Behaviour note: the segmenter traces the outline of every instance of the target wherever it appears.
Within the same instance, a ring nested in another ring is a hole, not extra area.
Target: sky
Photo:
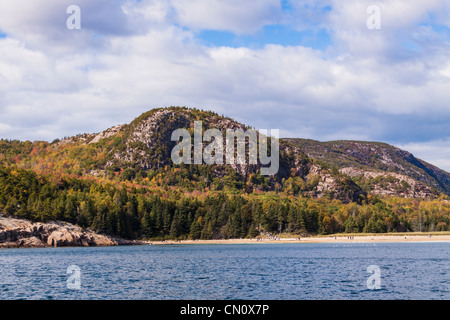
[[[26,140],[51,140],[77,134],[99,132],[118,124],[128,123],[144,112],[156,107],[185,106],[214,111],[258,129],[279,129],[281,137],[306,138],[324,141],[349,139],[387,142],[406,150],[450,173],[450,2],[443,0],[386,0],[382,1],[350,0],[245,0],[1,0],[0,8],[0,138]]]

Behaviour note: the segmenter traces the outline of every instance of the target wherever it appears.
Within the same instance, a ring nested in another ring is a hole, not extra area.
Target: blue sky
[[[331,39],[326,29],[316,30],[305,30],[299,31],[285,25],[272,25],[264,27],[261,31],[256,34],[244,35],[237,35],[230,31],[208,30],[204,30],[196,35],[206,46],[217,47],[223,46],[237,48],[241,47],[262,48],[269,44],[287,46],[301,46],[321,50],[326,50],[331,44]]]
[[[322,140],[355,139],[387,142],[403,148],[450,172],[450,4],[443,0],[415,1],[406,0],[358,1],[317,0],[189,0],[74,0],[1,0],[0,8],[0,137],[12,139],[48,140],[88,132],[98,132],[117,124],[129,122],[142,113],[154,107],[177,105],[213,110],[259,129],[280,129],[281,137],[298,137]],[[77,4],[81,11],[81,30],[67,29],[67,6]],[[372,4],[379,8],[380,28],[372,30],[367,27],[367,20],[373,17],[367,10]]]
[[[196,37],[202,40],[205,45],[213,46],[242,47],[261,48],[269,44],[288,46],[301,46],[321,50],[327,49],[332,43],[331,37],[325,25],[321,23],[321,20],[314,19],[314,17],[326,16],[333,8],[329,5],[315,5],[302,4],[306,11],[314,11],[314,15],[313,19],[309,21],[302,21],[308,25],[301,27],[297,20],[296,9],[293,5],[293,1],[283,0],[277,13],[277,18],[273,22],[263,26],[257,31],[242,34],[227,30],[207,29],[196,32]],[[302,2],[297,1],[297,5]]]

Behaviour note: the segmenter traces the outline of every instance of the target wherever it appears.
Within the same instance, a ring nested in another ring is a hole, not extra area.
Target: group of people
[[[280,240],[281,238],[277,236],[267,236],[269,237],[265,240]],[[266,239],[258,237],[257,240],[258,241],[262,241]]]

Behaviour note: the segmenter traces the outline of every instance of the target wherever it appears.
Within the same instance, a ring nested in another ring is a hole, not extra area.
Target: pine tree
[[[197,220],[194,220],[191,225],[190,229],[189,238],[194,239],[200,239],[201,237],[202,231],[202,227],[199,221],[201,217]]]

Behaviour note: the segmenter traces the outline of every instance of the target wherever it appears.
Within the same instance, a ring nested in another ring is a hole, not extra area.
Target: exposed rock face
[[[227,162],[225,154],[226,147],[226,134],[227,130],[247,132],[250,128],[231,119],[219,116],[211,112],[202,112],[181,108],[169,108],[167,109],[155,109],[140,116],[128,125],[113,127],[95,136],[89,144],[94,144],[100,141],[114,136],[121,137],[121,147],[111,149],[109,153],[112,157],[105,164],[102,169],[106,170],[111,167],[126,168],[130,166],[146,170],[161,168],[172,165],[171,152],[178,142],[172,141],[172,133],[178,129],[191,129],[193,138],[194,121],[201,121],[203,125],[201,135],[209,128],[218,129],[223,135],[224,164],[211,166],[213,176],[221,178],[229,174],[227,168],[231,168],[241,177],[245,179],[251,174],[258,174],[262,166],[260,162],[251,165],[247,159],[238,162],[238,154],[232,163]],[[290,175],[292,170],[296,171],[296,175],[304,175],[307,169],[305,160],[306,156],[300,149],[288,144],[281,143],[280,150],[283,154],[291,153],[290,160],[280,157],[280,166],[277,176],[279,180]],[[275,177],[271,177],[271,185],[275,186]],[[203,147],[207,146],[209,142],[203,142]]]
[[[94,233],[71,224],[62,222],[36,223],[26,220],[11,218],[0,216],[0,248],[25,247],[51,247],[74,246],[106,246],[129,245],[144,244],[144,242],[136,241],[130,241],[119,239],[104,235]]]
[[[118,133],[123,126],[122,125],[118,125],[104,131],[96,135],[89,143],[94,143],[98,142],[103,139],[109,138],[109,137],[113,136]]]
[[[331,195],[335,198],[340,200],[345,203],[356,201],[362,196],[364,196],[364,192],[352,181],[345,177],[341,177],[333,175],[327,172],[321,168],[315,165],[313,165],[308,175],[308,179],[317,179],[317,186],[314,190],[313,195],[319,198],[323,197],[327,195]]]
[[[429,187],[423,183],[415,180],[405,175],[390,172],[372,171],[364,170],[352,167],[340,169],[340,172],[352,177],[361,177],[368,181],[371,185],[370,193],[372,194],[379,195],[398,196],[406,198],[429,198],[437,195],[436,191],[434,191]]]

